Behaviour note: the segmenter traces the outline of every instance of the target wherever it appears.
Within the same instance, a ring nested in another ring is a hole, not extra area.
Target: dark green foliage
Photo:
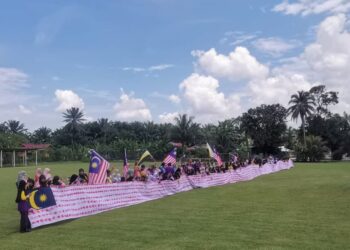
[[[42,127],[34,131],[30,137],[30,141],[33,143],[44,144],[50,144],[51,142],[52,130],[46,127]]]
[[[345,116],[343,117],[337,114],[334,114],[324,118],[318,115],[308,118],[307,123],[307,128],[308,134],[316,135],[321,137],[325,141],[325,145],[331,150],[332,154],[332,158],[335,160],[340,160],[345,153],[349,153],[348,147],[349,147],[347,142],[349,139],[350,129],[350,125],[348,121]]]
[[[258,107],[253,109],[249,109],[247,113],[243,113],[241,120],[241,128],[247,135],[253,139],[253,145],[255,153],[259,153],[270,154],[277,153],[278,147],[282,145],[284,141],[282,136],[285,132],[287,127],[285,122],[286,116],[286,109],[277,103],[273,105],[262,105]]]
[[[7,127],[7,131],[13,134],[24,134],[27,130],[22,122],[21,124],[20,121],[12,120],[7,120],[9,121],[5,122],[5,126]]]
[[[200,126],[199,124],[194,122],[194,117],[190,116],[186,114],[180,114],[179,116],[175,118],[175,124],[172,128],[171,133],[171,140],[182,143],[183,147],[183,148],[194,145],[199,141],[201,141],[202,137],[201,133],[200,132]]]
[[[299,161],[305,161],[316,162],[322,160],[324,157],[324,155],[327,151],[328,150],[324,142],[321,137],[312,135],[308,136],[306,136],[306,147],[302,144],[298,143],[295,147],[298,162]]]

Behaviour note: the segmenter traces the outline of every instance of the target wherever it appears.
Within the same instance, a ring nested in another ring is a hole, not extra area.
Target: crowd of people
[[[246,167],[248,165],[254,165],[258,167],[266,163],[276,163],[278,159],[270,156],[264,159],[256,158],[244,161],[240,161],[238,157],[233,157],[231,161],[220,165],[213,161],[190,160],[184,164],[178,165],[169,163],[167,164],[163,163],[158,167],[154,165],[147,167],[143,164],[140,167],[137,162],[136,162],[133,168],[127,168],[126,172],[122,174],[120,172],[117,168],[108,169],[106,175],[106,183],[113,183],[137,181],[141,181],[146,182],[150,181],[177,180],[183,175],[191,176],[192,175],[200,175],[204,176],[216,173],[223,173],[237,170],[237,169]],[[16,203],[18,203],[18,210],[21,214],[20,229],[21,232],[29,232],[31,229],[30,222],[28,218],[29,205],[27,201],[31,192],[44,187],[63,187],[73,185],[86,185],[89,181],[89,177],[87,173],[85,173],[84,169],[80,168],[77,174],[73,174],[65,180],[58,176],[59,175],[52,176],[50,169],[46,167],[43,171],[41,168],[37,168],[35,172],[34,178],[29,178],[25,171],[19,171],[16,184],[18,190],[16,199]]]

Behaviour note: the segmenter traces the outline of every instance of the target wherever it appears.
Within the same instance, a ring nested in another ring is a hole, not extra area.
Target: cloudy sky
[[[322,83],[329,89],[339,91],[340,103],[334,108],[336,112],[350,111],[350,0],[277,0],[271,1],[249,0],[234,1],[190,0],[60,1],[43,1],[1,1],[0,16],[0,122],[10,119],[21,120],[31,130],[43,125],[54,128],[62,125],[62,111],[73,106],[83,109],[89,121],[104,117],[114,120],[169,122],[179,113],[188,113],[195,116],[197,121],[202,123],[213,122],[238,115],[250,108],[262,104],[280,103],[287,106],[290,95],[299,90],[308,90],[311,86]]]

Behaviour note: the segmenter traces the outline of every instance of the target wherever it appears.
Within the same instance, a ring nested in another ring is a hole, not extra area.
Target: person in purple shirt
[[[18,205],[18,211],[19,211],[21,215],[20,224],[20,232],[30,232],[31,230],[31,225],[30,221],[28,217],[29,205],[27,201],[27,198],[29,198],[28,186],[26,182],[23,180],[21,180],[18,185],[18,190],[16,200],[15,200]]]

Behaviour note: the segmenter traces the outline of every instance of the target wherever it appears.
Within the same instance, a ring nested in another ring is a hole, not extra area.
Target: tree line
[[[0,148],[4,150],[18,147],[24,143],[43,143],[52,145],[48,152],[40,156],[49,161],[76,160],[88,160],[87,150],[93,148],[109,159],[121,159],[126,148],[130,159],[137,159],[147,148],[157,160],[162,160],[165,154],[173,148],[175,143],[178,147],[178,155],[184,157],[208,157],[204,146],[206,141],[215,146],[225,160],[229,160],[230,153],[238,153],[243,160],[254,155],[282,155],[281,146],[294,150],[298,161],[320,161],[328,151],[334,160],[340,160],[344,154],[350,154],[350,118],[348,114],[334,114],[330,112],[329,107],[338,103],[338,92],[328,91],[323,84],[312,88],[308,91],[300,91],[292,95],[288,107],[284,107],[279,104],[268,105],[264,104],[250,109],[238,117],[221,121],[216,124],[207,124],[201,125],[195,122],[195,118],[186,114],[180,114],[173,123],[158,124],[153,122],[130,122],[112,121],[102,117],[96,121],[86,122],[83,111],[78,108],[72,107],[62,114],[63,120],[66,124],[62,127],[54,130],[46,127],[41,127],[32,132],[28,131],[20,121],[12,120],[0,123]],[[295,129],[287,125],[289,119],[302,121],[300,128]]]

